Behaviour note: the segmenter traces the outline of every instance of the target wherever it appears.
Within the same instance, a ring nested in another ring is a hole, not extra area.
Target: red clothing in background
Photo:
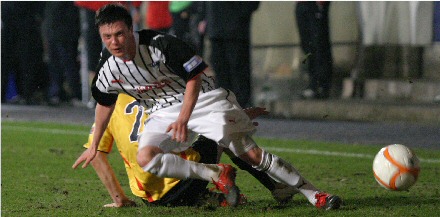
[[[118,1],[75,1],[75,5],[79,7],[85,8],[93,11],[97,11],[102,7],[108,4],[113,3],[119,3],[126,4],[129,2]],[[134,7],[138,8],[141,6],[142,2],[143,1],[132,1],[130,2]]]
[[[146,15],[146,25],[151,29],[157,30],[170,28],[172,26],[173,20],[170,12],[169,11],[169,2],[167,1],[149,1],[148,4]]]

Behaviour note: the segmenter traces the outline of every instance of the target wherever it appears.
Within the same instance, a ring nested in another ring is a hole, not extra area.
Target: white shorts
[[[166,133],[168,126],[176,120],[180,112],[181,104],[161,109],[151,114],[145,124],[144,130],[139,137],[139,149],[151,145],[160,147],[164,152],[181,151],[191,146],[194,138],[199,134],[215,141],[221,146],[229,149],[237,155],[241,155],[251,149],[252,145],[243,144],[243,136],[252,135],[256,130],[252,122],[240,106],[239,106],[233,93],[222,88],[220,88],[206,93],[200,94],[188,124],[190,135],[186,144],[179,144],[171,140],[172,132]]]

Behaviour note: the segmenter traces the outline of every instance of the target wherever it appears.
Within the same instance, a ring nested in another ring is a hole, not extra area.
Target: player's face
[[[102,40],[109,52],[113,55],[120,58],[125,59],[130,59],[134,58],[135,52],[135,46],[133,32],[132,28],[130,28],[122,21],[118,21],[113,23],[101,25],[99,28],[99,32]]]

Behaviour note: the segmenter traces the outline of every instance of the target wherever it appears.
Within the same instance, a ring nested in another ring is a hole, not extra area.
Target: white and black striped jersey
[[[151,113],[159,109],[167,107],[174,104],[182,102],[186,84],[187,81],[200,74],[202,81],[202,85],[201,92],[207,92],[214,89],[214,80],[203,72],[206,69],[207,65],[202,58],[196,55],[194,50],[184,42],[171,35],[165,35],[155,31],[149,30],[142,30],[134,33],[136,44],[136,55],[133,60],[127,61],[114,56],[106,49],[103,50],[97,72],[98,72],[92,84],[92,93],[97,102],[103,105],[111,105],[115,103],[117,98],[117,94],[124,93],[136,98],[142,105],[146,106],[148,112]]]

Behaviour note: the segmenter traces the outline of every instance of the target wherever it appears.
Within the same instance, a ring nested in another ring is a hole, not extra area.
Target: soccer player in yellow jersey
[[[118,98],[114,113],[99,145],[99,150],[97,158],[92,161],[92,165],[103,183],[106,187],[115,203],[104,205],[107,207],[113,207],[130,206],[135,204],[124,193],[110,165],[107,160],[107,155],[112,149],[114,142],[124,162],[131,190],[134,195],[152,203],[161,199],[174,187],[179,184],[180,180],[172,178],[160,178],[150,173],[144,172],[137,163],[136,156],[138,148],[137,137],[142,130],[147,116],[142,106],[133,98],[122,93]],[[186,151],[176,154],[185,159],[199,162],[201,159],[200,153],[194,149],[197,147],[187,149]],[[216,160],[216,143],[211,146],[210,154],[214,153],[211,157],[213,164]],[[93,126],[89,138],[89,142],[84,145],[87,149],[93,138]],[[186,181],[183,185],[182,183],[178,186],[191,186],[190,182],[195,181],[199,182],[199,180],[194,180]],[[193,199],[197,195],[191,195]]]
[[[131,190],[134,195],[143,199],[144,202],[149,204],[179,206],[180,205],[192,206],[198,204],[202,200],[206,199],[207,195],[216,195],[208,192],[206,188],[208,182],[194,179],[179,180],[174,178],[160,178],[148,172],[144,172],[137,162],[136,158],[138,147],[137,139],[138,135],[143,129],[144,123],[147,117],[143,107],[133,98],[124,94],[120,94],[108,126],[100,142],[97,155],[91,163],[97,174],[111,196],[113,203],[104,205],[104,207],[113,207],[134,206],[137,204],[126,196],[111,166],[107,160],[107,154],[111,152],[114,142],[124,162]],[[200,136],[191,148],[176,154],[185,159],[198,162],[209,163],[215,163],[218,161],[217,152],[217,144],[213,141]],[[265,187],[269,189],[276,200],[280,202],[291,198],[296,191],[275,182],[264,173],[258,171],[249,166],[238,158],[231,157],[231,160],[242,169],[246,170],[261,182]],[[258,108],[245,110],[251,118],[267,113],[264,109]],[[92,126],[88,142],[83,147],[88,148],[93,138],[93,132],[94,126]],[[216,194],[219,205],[226,205],[222,195]]]

